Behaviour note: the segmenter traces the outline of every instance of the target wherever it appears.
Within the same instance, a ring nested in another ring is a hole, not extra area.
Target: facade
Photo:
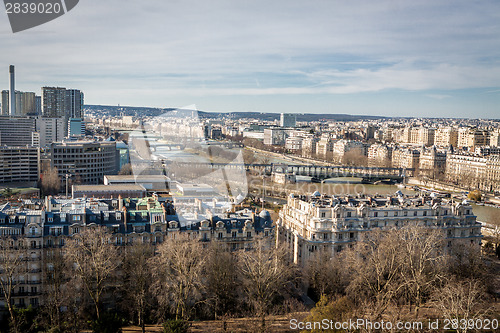
[[[419,167],[420,155],[420,151],[416,149],[408,148],[398,148],[393,150],[392,157],[392,168],[411,168],[418,169]]]
[[[0,116],[0,144],[10,146],[24,146],[32,144],[32,133],[36,131],[35,119],[30,117],[22,117]]]
[[[476,147],[480,146],[484,146],[489,144],[489,132],[483,129],[471,128],[465,127],[467,128],[460,128],[458,135],[458,148],[465,148],[470,150],[468,151],[474,151]]]
[[[291,128],[296,127],[296,115],[294,114],[285,113],[281,113],[280,118],[280,127],[284,127]]]
[[[66,96],[66,100],[65,102],[67,111],[66,112],[69,118],[77,118],[81,119],[85,117],[83,113],[82,108],[84,104],[84,94],[80,90],[72,89],[67,89],[65,92]]]
[[[317,152],[316,150],[319,139],[311,136],[312,137],[306,137],[302,142],[302,156],[307,157],[311,157],[315,156]]]
[[[67,121],[68,117],[69,118],[66,112],[66,89],[61,87],[42,87],[42,112],[44,117],[52,117],[50,118],[59,117],[65,117]]]
[[[268,128],[264,129],[264,144],[269,145],[284,145],[287,137],[286,131],[280,128]]]
[[[317,143],[317,147],[316,150],[317,154],[323,157],[323,158],[327,157],[328,154],[333,152],[334,140],[328,135],[326,135],[321,137]]]
[[[128,184],[124,185],[72,185],[72,198],[92,197],[99,198],[118,198],[119,196],[127,198],[141,198],[146,197],[147,191],[142,185],[138,184]]]
[[[15,283],[12,287],[12,300],[13,304],[21,309],[30,305],[36,307],[41,303],[42,293],[42,275],[43,265],[42,260],[44,212],[40,210],[22,209],[15,207],[8,203],[0,207],[0,246],[5,246],[7,242],[11,242],[9,245],[19,249],[18,254],[28,259],[21,262],[22,267],[18,267],[24,274],[14,277]],[[5,301],[0,293],[0,308],[5,306]],[[2,276],[2,272],[0,272],[0,277]]]
[[[436,175],[445,171],[446,165],[446,159],[447,155],[446,151],[439,150],[434,146],[427,149],[423,149],[420,154],[419,163],[419,169],[420,173],[423,173],[429,176],[435,177]]]
[[[285,148],[293,152],[298,152],[302,150],[302,143],[304,139],[303,137],[297,136],[293,136],[295,137],[290,137],[286,138],[285,143]]]
[[[454,241],[459,240],[466,241],[480,246],[481,241],[481,225],[473,214],[472,208],[467,202],[457,203],[430,198],[405,198],[401,196],[384,198],[341,198],[325,196],[315,191],[313,195],[296,197],[291,195],[281,211],[276,226],[277,242],[286,245],[292,255],[294,263],[304,266],[321,252],[329,254],[333,257],[337,253],[351,246],[362,237],[363,233],[378,228],[397,228],[413,224],[424,226],[442,231],[446,246],[451,246]]]
[[[335,161],[341,163],[343,160],[346,153],[351,152],[355,153],[361,156],[367,156],[366,144],[362,142],[358,141],[346,140],[339,140],[334,143],[333,148],[333,157]]]
[[[40,152],[38,147],[30,146],[19,147],[7,146],[0,146],[0,183],[27,182],[37,182],[39,178]]]
[[[447,180],[465,187],[487,191],[500,192],[500,172],[499,155],[490,155],[486,156],[471,154],[459,153],[461,154],[450,154],[447,156],[446,169],[446,173]]]
[[[85,135],[85,123],[83,119],[81,118],[70,118],[67,125],[68,127],[68,136],[80,137]]]
[[[382,144],[374,144],[369,147],[368,152],[368,165],[371,167],[391,167],[392,154],[393,148],[390,146]]]
[[[94,185],[102,183],[104,175],[109,175],[116,174],[117,159],[116,146],[116,142],[103,142],[77,141],[73,142],[52,143],[50,147],[51,155],[51,168],[56,167],[61,178],[61,188],[65,189],[66,183],[66,175],[70,176],[73,183],[81,184]]]
[[[39,143],[40,147],[45,147],[55,142],[62,141],[64,137],[64,122],[63,118],[56,118],[38,117],[36,120],[36,129],[39,135]]]
[[[168,192],[170,185],[170,180],[167,176],[163,175],[104,175],[104,185],[130,185],[139,184],[145,188],[148,192],[152,193],[156,192],[159,193],[164,192]]]
[[[458,129],[453,127],[441,127],[437,129],[436,128],[434,139],[434,145],[438,147],[447,147],[451,146],[456,147],[458,146]]]

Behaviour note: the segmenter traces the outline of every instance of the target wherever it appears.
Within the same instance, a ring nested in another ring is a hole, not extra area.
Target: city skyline
[[[228,112],[248,111],[306,113],[339,113],[412,117],[498,118],[500,101],[500,23],[500,4],[494,1],[477,3],[449,1],[409,3],[332,2],[322,1],[311,5],[305,1],[264,3],[258,1],[244,4],[218,0],[209,4],[184,2],[171,3],[155,2],[146,4],[88,0],[82,3],[69,14],[42,26],[16,34],[11,34],[7,18],[0,25],[0,41],[7,52],[0,53],[0,62],[5,70],[0,80],[1,89],[8,89],[8,64],[16,65],[16,82],[19,90],[39,92],[41,87],[46,85],[76,87],[85,91],[87,104],[178,107],[195,103],[200,110]]]

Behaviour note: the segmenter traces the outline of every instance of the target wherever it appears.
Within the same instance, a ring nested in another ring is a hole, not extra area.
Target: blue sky
[[[39,92],[42,85],[56,85],[82,89],[86,95],[86,104],[98,104],[173,107],[196,104],[200,110],[227,111],[345,113],[396,116],[465,117],[500,118],[500,1],[329,1],[257,0],[250,1],[128,0],[81,0],[79,5],[66,15],[34,29],[12,34],[5,12],[0,23],[0,88],[8,88],[8,64],[16,64],[17,89]]]

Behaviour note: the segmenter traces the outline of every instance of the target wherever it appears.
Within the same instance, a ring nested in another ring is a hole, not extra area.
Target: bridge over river
[[[174,163],[180,166],[196,169],[196,168],[211,169],[224,169],[229,172],[232,170],[240,170],[243,168],[248,171],[257,171],[263,174],[270,175],[274,173],[282,173],[293,174],[297,176],[307,176],[312,178],[312,181],[316,181],[320,182],[329,178],[350,177],[362,178],[366,182],[374,182],[384,180],[402,182],[407,177],[413,176],[414,169],[408,168],[376,167],[348,166],[328,166],[322,165],[274,164],[254,164],[232,163],[207,163],[187,162],[175,161],[177,162],[166,161],[166,164]]]

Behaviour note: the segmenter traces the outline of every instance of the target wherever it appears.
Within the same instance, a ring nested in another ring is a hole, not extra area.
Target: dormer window
[[[120,213],[116,213],[116,220],[121,220],[121,214]]]
[[[81,216],[79,215],[74,215],[73,217],[73,221],[80,221],[81,220]]]

